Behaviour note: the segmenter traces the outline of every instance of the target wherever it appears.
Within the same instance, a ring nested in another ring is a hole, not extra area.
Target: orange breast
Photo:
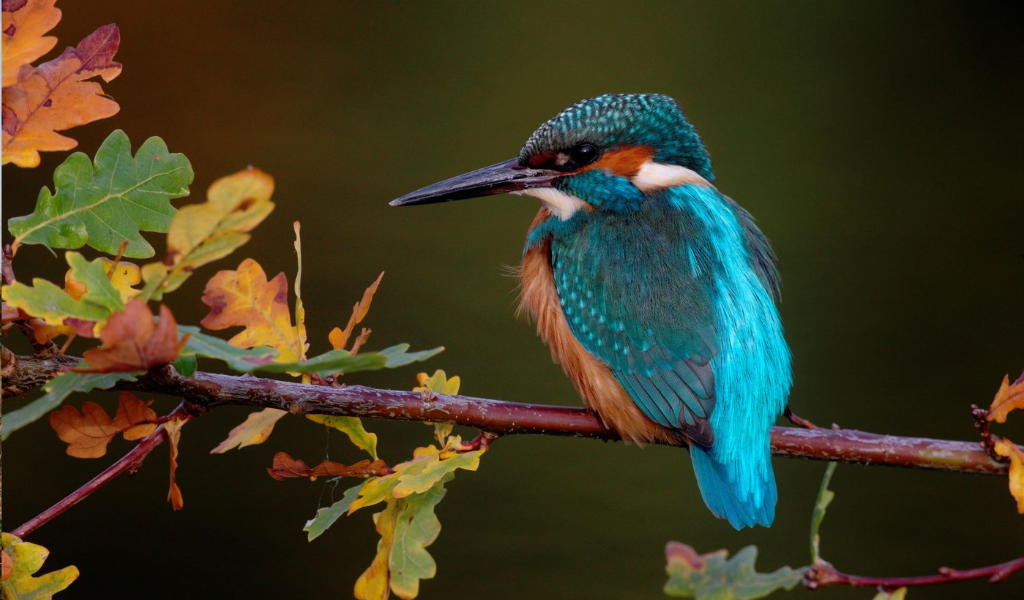
[[[589,409],[595,412],[607,426],[618,432],[623,439],[641,444],[656,441],[682,445],[686,439],[653,422],[634,404],[606,365],[587,352],[571,333],[561,308],[550,261],[550,242],[545,243],[528,251],[524,257],[519,274],[522,292],[519,312],[528,311],[536,322],[538,334],[550,347],[553,359],[560,364]],[[531,230],[551,216],[546,208],[542,208],[531,226]]]

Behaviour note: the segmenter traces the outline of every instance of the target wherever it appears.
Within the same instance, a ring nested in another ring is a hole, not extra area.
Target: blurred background
[[[249,257],[294,279],[291,222],[303,222],[304,296],[314,353],[328,349],[327,332],[347,320],[352,305],[382,269],[386,273],[368,318],[373,349],[400,342],[448,349],[427,364],[351,377],[349,382],[410,390],[420,369],[461,375],[466,395],[577,406],[579,399],[528,323],[514,320],[515,283],[504,267],[517,264],[535,201],[511,196],[413,209],[390,209],[386,201],[424,185],[514,156],[536,126],[579,99],[610,92],[662,92],[678,98],[710,148],[720,188],[753,212],[779,253],[784,281],[782,311],[795,361],[794,411],[818,423],[903,435],[976,440],[968,407],[989,403],[1004,374],[1018,375],[1024,364],[1024,207],[1020,172],[1024,151],[1024,30],[1006,4],[958,2],[635,2],[369,3],[182,0],[173,4],[99,0],[87,3],[60,2],[59,51],[109,21],[121,26],[123,75],[103,88],[122,105],[119,115],[70,132],[90,156],[110,130],[122,128],[137,146],[155,134],[191,160],[196,176],[191,201],[200,201],[212,180],[252,164],[275,176],[277,209],[243,250],[198,274],[168,300],[180,322],[196,322],[207,313],[199,298],[208,277]],[[513,437],[497,441],[476,473],[459,472],[438,512],[444,529],[430,550],[439,565],[437,577],[421,586],[421,597],[662,598],[665,541],[681,540],[704,552],[758,544],[761,570],[808,563],[808,522],[824,463],[777,459],[780,503],[775,526],[740,533],[710,516],[700,498],[684,451],[569,439]],[[371,510],[360,511],[308,544],[302,524],[331,499],[330,483],[271,480],[264,471],[277,450],[308,460],[358,460],[359,451],[302,419],[285,418],[266,444],[215,456],[207,454],[248,411],[222,407],[184,429],[178,474],[186,509],[175,514],[166,502],[167,450],[159,448],[134,478],[117,480],[30,537],[52,550],[47,568],[77,564],[82,576],[61,598],[345,598],[376,552]],[[837,495],[823,527],[823,555],[845,572],[883,576],[927,574],[943,564],[967,569],[1021,556],[1024,525],[1002,478],[840,465],[832,483]],[[10,530],[78,487],[131,447],[116,440],[102,460],[73,459],[42,420],[4,442],[4,522]],[[3,167],[3,217],[25,215],[65,154],[50,154],[36,170]],[[1002,584],[970,583],[910,591],[910,599],[1024,598],[1024,574]],[[423,424],[368,422],[390,464],[431,439]],[[22,248],[15,265],[20,276],[63,277],[64,263],[38,246]],[[871,598],[873,590],[791,591],[798,598]],[[1024,416],[997,431],[1024,441]],[[156,406],[168,412],[176,403],[165,397]]]

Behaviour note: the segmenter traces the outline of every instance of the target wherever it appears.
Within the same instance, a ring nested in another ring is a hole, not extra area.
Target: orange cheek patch
[[[654,157],[655,152],[652,147],[644,145],[638,146],[627,146],[608,151],[599,160],[581,170],[597,168],[606,170],[617,176],[630,178],[636,175],[644,164]]]

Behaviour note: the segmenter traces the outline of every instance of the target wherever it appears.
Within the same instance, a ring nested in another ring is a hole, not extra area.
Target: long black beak
[[[521,166],[517,158],[509,160],[473,171],[423,188],[389,202],[391,206],[419,205],[445,202],[551,186],[551,182],[562,173],[551,170],[535,169]]]

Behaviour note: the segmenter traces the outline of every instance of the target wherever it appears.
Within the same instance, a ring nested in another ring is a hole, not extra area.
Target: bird
[[[528,139],[517,157],[430,185],[389,202],[393,206],[421,205],[508,193],[535,197],[541,206],[528,231],[519,273],[521,291],[520,310],[532,315],[539,333],[589,409],[626,441],[688,446],[701,497],[714,515],[727,520],[736,530],[773,523],[778,494],[770,454],[770,427],[786,409],[792,381],[791,357],[778,309],[781,282],[776,254],[748,211],[717,189],[708,151],[676,99],[662,94],[608,94],[577,102],[540,126]]]

